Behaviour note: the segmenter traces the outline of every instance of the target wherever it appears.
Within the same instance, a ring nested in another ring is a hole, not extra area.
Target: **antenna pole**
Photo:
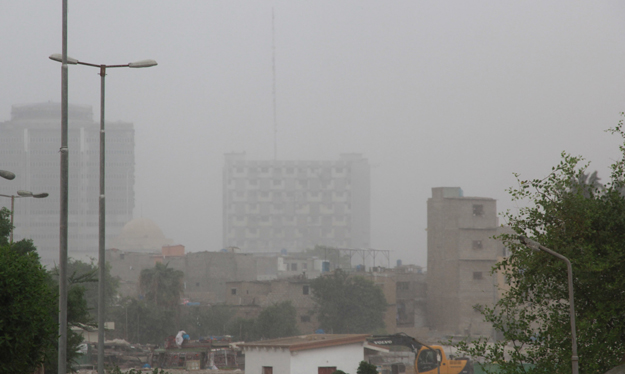
[[[275,52],[275,20],[274,9],[272,6],[272,85],[273,107],[274,134],[274,161],[277,160],[277,118],[276,95],[276,75]]]

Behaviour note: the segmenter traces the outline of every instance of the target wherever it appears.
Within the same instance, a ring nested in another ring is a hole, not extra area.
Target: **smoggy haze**
[[[602,131],[616,124],[625,108],[625,3],[618,1],[578,2],[569,1],[531,2],[472,1],[434,2],[410,1],[197,1],[113,0],[102,2],[69,0],[69,56],[88,62],[111,64],[154,58],[160,65],[149,69],[109,69],[107,79],[107,121],[133,121],[136,131],[136,217],[149,217],[159,224],[167,237],[186,246],[188,251],[219,250],[222,246],[222,169],[225,152],[245,151],[250,159],[273,158],[272,61],[272,7],[275,13],[278,150],[279,159],[336,159],[342,152],[361,152],[371,163],[372,208],[371,247],[392,250],[392,258],[426,266],[426,202],[434,186],[460,186],[466,195],[497,198],[499,211],[514,207],[504,189],[514,185],[513,171],[529,178],[545,176],[558,161],[561,150],[584,155],[605,179],[610,161],[618,157],[618,139]],[[51,53],[61,53],[61,1],[20,0],[0,3],[0,67],[0,122],[10,119],[11,105],[60,100],[60,64],[47,59]],[[96,68],[69,66],[69,103],[92,105],[98,122],[100,86]],[[13,192],[9,181],[0,182],[1,192]]]

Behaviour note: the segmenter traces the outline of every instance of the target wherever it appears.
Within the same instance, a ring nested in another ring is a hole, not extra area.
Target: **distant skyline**
[[[167,237],[193,251],[221,250],[222,174],[225,153],[245,151],[250,159],[273,159],[272,8],[275,15],[275,50],[278,159],[301,160],[331,159],[341,153],[361,153],[371,164],[371,247],[391,251],[391,259],[426,266],[426,204],[433,187],[461,187],[465,195],[496,198],[498,211],[515,208],[505,190],[515,184],[514,171],[524,178],[543,178],[559,160],[562,151],[585,156],[602,179],[607,177],[611,161],[619,158],[619,139],[603,131],[617,124],[625,107],[625,3],[618,1],[560,1],[538,2],[462,1],[436,2],[352,0],[302,2],[257,0],[243,2],[197,1],[112,0],[104,3],[69,1],[69,56],[94,63],[119,64],[154,58],[159,65],[150,69],[110,69],[107,76],[106,119],[134,123],[136,147],[136,201],[134,216],[154,219]],[[11,105],[60,101],[60,65],[47,57],[61,51],[61,3],[24,0],[4,3],[0,15],[0,32],[3,36],[0,77],[0,121],[9,121]],[[99,110],[99,77],[93,68],[69,66],[69,99],[71,104],[90,105]],[[13,193],[12,181],[0,179],[0,193]]]

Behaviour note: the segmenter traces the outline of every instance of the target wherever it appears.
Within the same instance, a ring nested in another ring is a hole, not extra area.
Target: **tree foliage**
[[[299,335],[299,331],[297,327],[296,314],[296,310],[291,301],[284,301],[267,307],[262,310],[255,322],[255,328],[257,336],[261,339],[270,339],[291,336]]]
[[[602,373],[617,365],[625,353],[625,200],[624,196],[625,146],[621,146],[622,158],[613,164],[609,181],[601,185],[596,174],[586,177],[588,164],[582,158],[563,153],[562,160],[545,179],[524,180],[517,175],[519,187],[509,189],[513,201],[527,203],[517,212],[508,211],[505,215],[512,229],[567,257],[572,263],[574,288],[577,340],[580,373]],[[494,270],[506,274],[511,288],[493,308],[481,307],[482,313],[501,332],[503,339],[490,346],[483,338],[472,346],[462,342],[459,347],[469,354],[486,358],[486,362],[498,362],[501,372],[512,373],[567,373],[571,371],[571,334],[568,295],[567,269],[563,262],[545,253],[532,252],[518,242],[516,235],[502,235],[502,239],[511,251],[511,255],[496,265]],[[612,132],[625,139],[622,120]],[[534,368],[522,367],[521,363],[533,364]]]
[[[207,336],[219,336],[228,334],[227,329],[228,324],[231,320],[234,312],[231,307],[224,305],[214,305],[207,308],[203,307],[186,307],[187,311],[184,315],[183,322],[184,330],[192,336],[204,337]]]
[[[377,367],[374,365],[365,361],[361,361],[357,369],[357,374],[377,374]]]
[[[332,274],[314,279],[311,283],[311,288],[313,292],[313,299],[317,305],[316,313],[322,329],[336,333],[370,333],[384,328],[384,313],[386,312],[387,304],[382,290],[371,281],[360,276],[352,276],[339,269]]]
[[[173,269],[168,266],[169,264],[156,263],[155,268],[143,269],[140,274],[139,282],[140,292],[144,295],[146,300],[152,303],[158,307],[167,308],[171,309],[178,305],[183,291],[183,282],[184,274],[182,271]]]
[[[0,314],[0,373],[30,373],[50,354],[57,335],[57,321],[54,308],[55,302],[55,296],[48,284],[48,276],[46,270],[40,265],[38,255],[33,252],[22,254],[11,249],[8,245],[0,246]]]
[[[148,344],[163,344],[167,337],[171,335],[175,335],[179,329],[175,322],[175,311],[158,307],[145,300],[127,299],[111,310],[110,315],[119,327],[115,333],[124,335],[116,337],[123,338],[133,343]]]

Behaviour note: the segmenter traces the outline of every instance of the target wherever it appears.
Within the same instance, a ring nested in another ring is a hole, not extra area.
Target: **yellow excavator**
[[[415,354],[414,370],[416,374],[473,374],[473,368],[472,363],[469,358],[465,357],[456,358],[452,357],[447,357],[442,347],[438,345],[429,346],[404,333],[399,333],[390,335],[373,335],[367,339],[369,343],[381,346],[404,346],[410,348]]]

